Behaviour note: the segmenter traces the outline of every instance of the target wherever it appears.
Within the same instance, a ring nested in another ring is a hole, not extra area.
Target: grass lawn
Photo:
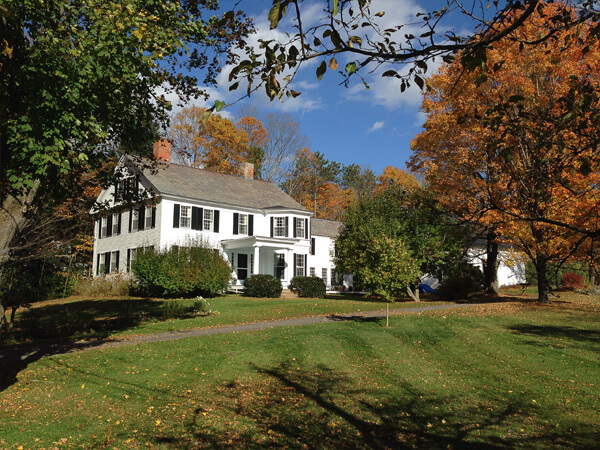
[[[0,448],[137,448],[145,446],[164,448],[214,447],[249,448],[278,447],[307,448],[400,448],[404,447],[447,448],[547,448],[596,448],[600,439],[600,300],[571,294],[546,305],[513,302],[470,307],[466,309],[392,317],[390,329],[383,326],[385,319],[343,322],[204,337],[55,356],[35,361],[22,368],[13,380],[0,375]]]
[[[34,304],[32,308],[17,313],[14,332],[1,344],[12,344],[30,341],[73,341],[124,335],[145,334],[207,327],[339,313],[378,310],[385,310],[385,304],[360,297],[331,296],[326,299],[249,299],[235,294],[207,300],[215,314],[174,320],[162,320],[162,307],[168,301],[149,299],[98,299],[72,298],[53,300]],[[396,302],[392,307],[411,307],[434,303]],[[194,299],[174,301],[189,307]]]

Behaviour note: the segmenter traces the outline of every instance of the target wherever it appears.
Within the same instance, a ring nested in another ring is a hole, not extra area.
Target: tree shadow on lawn
[[[529,422],[535,412],[530,405],[514,400],[483,399],[475,404],[464,398],[451,397],[437,398],[430,393],[419,391],[411,383],[399,381],[396,396],[389,399],[390,394],[376,389],[358,389],[351,379],[324,367],[306,371],[291,362],[277,367],[263,368],[250,364],[261,377],[260,381],[238,381],[216,388],[216,396],[212,399],[200,398],[193,419],[186,425],[188,437],[184,437],[162,433],[153,437],[167,447],[222,448],[415,448],[502,448],[520,446],[542,447],[594,442],[593,432],[574,435],[567,429],[563,432],[550,428],[535,432],[530,431]]]
[[[70,303],[52,304],[37,306],[24,311],[19,315],[14,328],[11,332],[18,342],[28,342],[23,344],[0,346],[0,393],[16,381],[17,375],[31,363],[47,356],[81,350],[105,344],[112,333],[125,330],[139,325],[143,321],[159,317],[162,313],[162,302],[151,301],[150,299],[115,300],[89,300]],[[82,339],[94,339],[86,342],[74,342]]]
[[[514,333],[532,336],[575,341],[591,344],[594,346],[600,346],[600,331],[580,328],[566,325],[562,326],[544,325],[521,324],[507,327],[507,329]],[[539,340],[533,340],[526,343],[538,346],[549,346],[554,344],[554,342]]]

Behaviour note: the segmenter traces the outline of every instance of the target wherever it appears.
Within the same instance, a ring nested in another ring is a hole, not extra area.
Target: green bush
[[[282,290],[281,280],[271,275],[263,274],[256,274],[245,280],[244,285],[244,295],[257,298],[276,298],[280,297]]]
[[[310,277],[304,276],[297,276],[291,279],[290,289],[295,290],[298,296],[304,298],[324,298],[326,293],[326,288],[325,283],[322,279],[315,276]]]
[[[226,288],[231,276],[231,268],[218,252],[201,243],[197,246],[185,247],[173,247],[169,251],[161,252],[150,250],[138,253],[132,265],[132,269],[141,292],[153,297],[187,297],[199,295],[207,297],[213,297]]]
[[[442,297],[448,300],[454,300],[465,299],[471,294],[482,290],[484,285],[484,275],[480,269],[466,262],[462,262],[454,266],[448,268],[444,274],[441,285],[439,290]]]

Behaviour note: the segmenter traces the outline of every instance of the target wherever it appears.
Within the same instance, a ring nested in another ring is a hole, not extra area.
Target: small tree
[[[389,326],[389,304],[394,301],[396,296],[405,290],[420,275],[419,266],[400,237],[393,237],[383,233],[374,235],[362,234],[363,239],[358,239],[353,242],[353,258],[338,259],[337,263],[348,273],[353,273],[362,283],[368,289],[384,298],[386,302],[386,326]]]

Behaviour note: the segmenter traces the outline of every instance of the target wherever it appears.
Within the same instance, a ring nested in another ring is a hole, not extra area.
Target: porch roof
[[[222,247],[226,250],[245,248],[264,247],[268,247],[284,249],[299,249],[306,250],[310,249],[310,244],[308,241],[294,238],[276,238],[260,236],[249,236],[244,238],[224,240],[221,243]]]

